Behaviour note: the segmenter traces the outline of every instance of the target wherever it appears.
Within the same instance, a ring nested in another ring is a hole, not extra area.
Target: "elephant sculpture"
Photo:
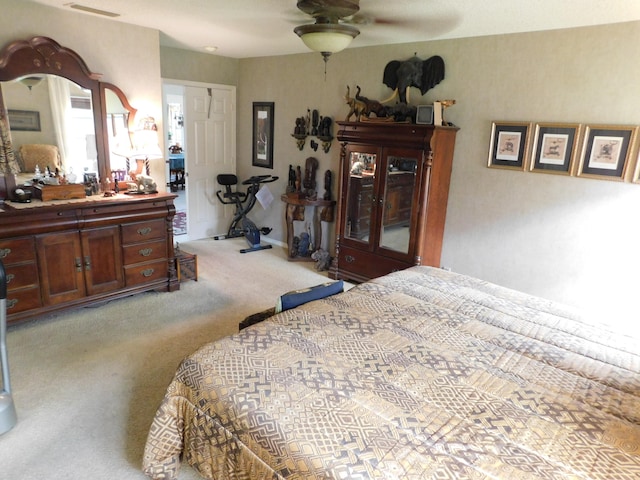
[[[445,75],[445,69],[444,60],[439,56],[433,56],[424,61],[415,56],[405,61],[399,61],[395,60],[388,63],[385,67],[383,77],[383,83],[394,90],[392,96],[381,103],[389,102],[398,94],[400,102],[407,104],[410,87],[415,87],[420,89],[422,95],[442,81]]]

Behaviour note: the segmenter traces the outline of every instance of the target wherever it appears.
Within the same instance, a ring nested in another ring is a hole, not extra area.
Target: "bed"
[[[207,479],[414,479],[466,478],[473,479],[640,479],[640,350],[636,339],[585,321],[572,309],[470,277],[428,267],[414,267],[355,286],[351,290],[289,310],[199,349],[181,363],[153,420],[144,453],[143,470],[154,479],[176,479],[181,462],[188,463]]]

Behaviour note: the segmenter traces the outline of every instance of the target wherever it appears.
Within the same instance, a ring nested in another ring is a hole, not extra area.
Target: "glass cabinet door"
[[[380,225],[379,246],[384,248],[403,253],[409,253],[411,228],[410,224],[414,207],[414,194],[417,185],[418,156],[398,156],[388,155],[384,174],[386,177],[383,183],[384,187],[382,206],[382,220]]]
[[[372,215],[376,174],[377,154],[360,151],[352,151],[347,153],[348,182],[344,237],[368,243],[370,239],[373,220]]]

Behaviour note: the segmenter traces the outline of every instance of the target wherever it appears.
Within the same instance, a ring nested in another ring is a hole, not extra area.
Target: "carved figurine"
[[[332,136],[331,128],[332,124],[332,119],[326,116],[321,119],[319,130],[318,137],[323,138],[331,138]]]
[[[318,160],[313,157],[307,157],[305,164],[305,176],[303,184],[306,193],[308,197],[316,197],[316,181],[315,179],[316,175],[316,171],[318,167]]]
[[[324,250],[320,248],[313,253],[312,252],[311,258],[317,262],[315,268],[319,271],[325,271],[329,269],[331,264],[332,259],[328,251]]]
[[[347,92],[345,96],[345,101],[349,107],[349,111],[346,117],[345,121],[350,121],[351,117],[355,114],[355,120],[360,121],[361,117],[366,110],[366,104],[363,102],[353,97],[350,97],[350,88],[351,87],[347,86]]]
[[[365,108],[363,113],[367,118],[372,114],[379,118],[384,118],[388,117],[388,110],[386,106],[379,102],[375,100],[371,100],[367,97],[361,96],[361,88],[357,84],[355,99],[365,104]]]
[[[331,193],[331,189],[332,173],[330,170],[326,170],[324,178],[324,185],[325,191],[324,196],[324,200],[331,200],[332,195]]]
[[[306,128],[305,121],[304,117],[298,117],[295,122],[294,135],[306,135]]]
[[[304,257],[309,256],[310,238],[308,233],[306,232],[302,232],[299,237],[298,250],[298,254],[299,256]]]
[[[301,168],[299,165],[296,168],[295,192],[300,192],[302,183],[301,184],[302,177],[301,172]]]
[[[316,136],[318,135],[319,115],[319,114],[318,110],[314,109],[312,113],[312,126],[311,135],[315,135]]]
[[[296,173],[291,164],[289,166],[288,180],[288,184],[286,188],[286,193],[290,193],[295,191]]]

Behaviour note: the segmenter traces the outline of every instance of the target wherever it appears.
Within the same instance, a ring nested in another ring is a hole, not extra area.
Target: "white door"
[[[189,240],[211,237],[226,231],[232,219],[233,209],[220,203],[215,194],[220,187],[215,179],[219,173],[236,173],[235,142],[235,87],[215,85],[209,86],[185,86],[185,160],[187,203],[188,212],[187,219]]]

